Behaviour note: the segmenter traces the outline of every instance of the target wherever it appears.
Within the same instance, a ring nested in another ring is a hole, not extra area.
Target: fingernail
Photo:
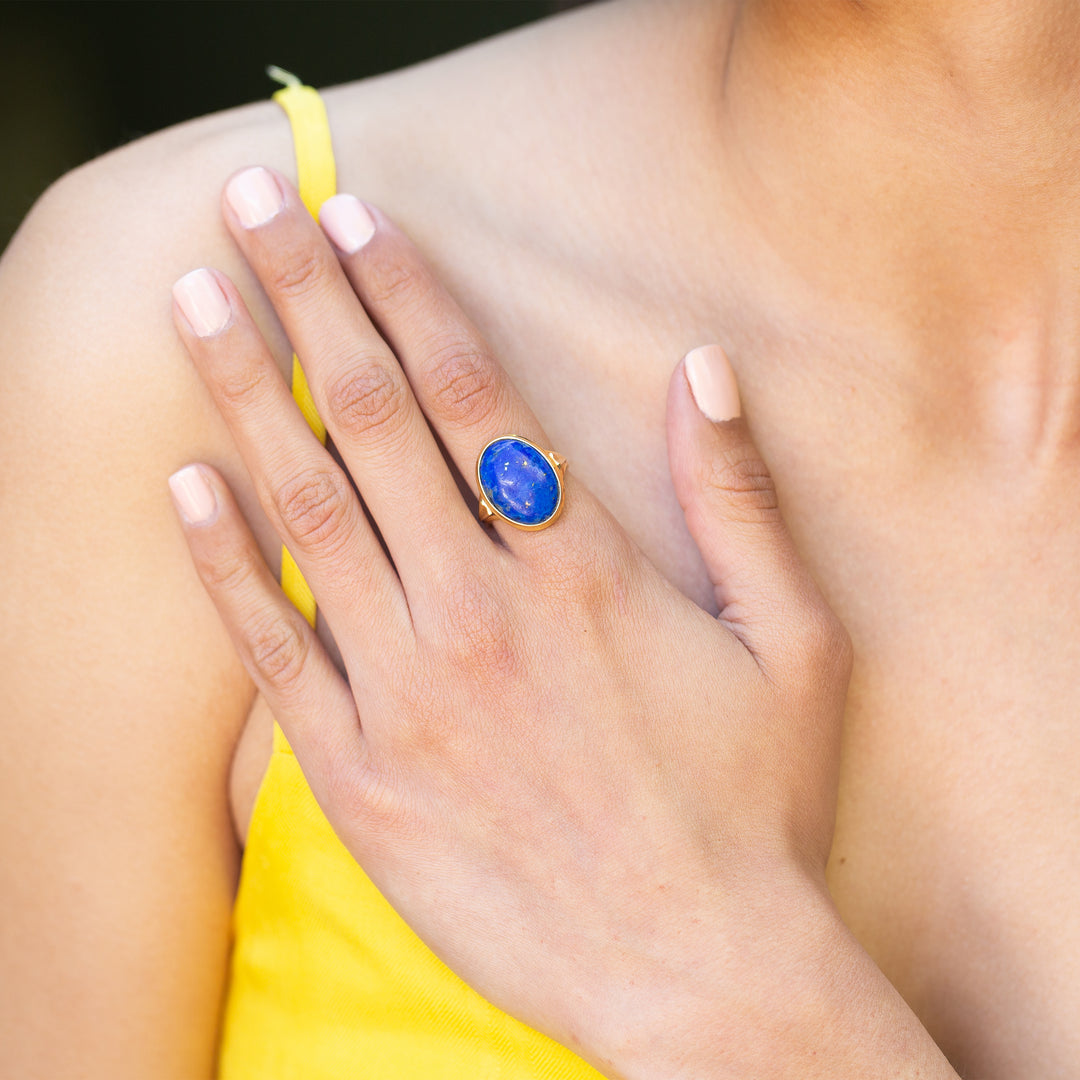
[[[173,287],[173,296],[192,329],[199,337],[207,337],[219,333],[229,323],[232,313],[229,301],[213,274],[205,269],[196,269],[178,280]]]
[[[189,465],[178,471],[168,478],[172,494],[184,518],[191,524],[198,525],[205,524],[215,515],[217,504],[213,491],[197,465]]]
[[[684,357],[684,368],[695,402],[702,413],[714,422],[725,422],[741,415],[740,398],[733,370],[722,348],[717,345],[708,345],[693,350]]]
[[[226,199],[244,227],[249,229],[264,224],[280,212],[284,205],[284,196],[275,178],[263,167],[252,167],[233,177],[226,187]]]
[[[338,194],[327,199],[322,205],[319,211],[319,223],[334,244],[345,254],[353,254],[365,245],[374,234],[376,228],[374,220],[366,208],[356,197],[349,194]]]

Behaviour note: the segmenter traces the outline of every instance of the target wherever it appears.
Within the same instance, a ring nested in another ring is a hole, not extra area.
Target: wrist
[[[824,888],[799,874],[772,875],[767,890],[758,885],[756,898],[731,896],[707,921],[696,915],[686,929],[687,951],[666,947],[663,964],[643,965],[612,992],[603,991],[598,1003],[603,1015],[583,1015],[582,1031],[589,1031],[577,1048],[608,1076],[622,1080],[663,1080],[715,1078],[725,1080],[847,1080],[915,1080],[958,1080],[956,1074],[915,1015],[843,924]]]

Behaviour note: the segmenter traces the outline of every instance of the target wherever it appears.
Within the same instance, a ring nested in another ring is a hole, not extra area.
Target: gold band
[[[552,450],[545,450],[526,438],[516,435],[504,435],[491,440],[481,451],[477,458],[476,477],[479,494],[479,518],[482,523],[500,519],[521,530],[537,531],[548,527],[558,519],[563,509],[565,489],[564,484],[567,462],[565,457]]]

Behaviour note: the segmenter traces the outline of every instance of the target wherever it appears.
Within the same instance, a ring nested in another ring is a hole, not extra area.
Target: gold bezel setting
[[[481,450],[477,457],[475,473],[479,495],[479,519],[483,524],[498,519],[522,531],[537,531],[547,528],[557,520],[562,512],[565,500],[565,476],[568,459],[552,450],[545,450],[527,437],[515,434],[504,434],[491,439]],[[492,504],[484,492],[484,486],[480,474],[481,465],[485,454],[493,445],[505,441],[517,441],[530,447],[538,453],[552,469],[557,482],[558,498],[554,511],[544,520],[536,523],[530,524],[517,521],[505,514]]]

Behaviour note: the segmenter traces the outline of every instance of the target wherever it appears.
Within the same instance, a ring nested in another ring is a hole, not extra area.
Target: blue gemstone
[[[484,496],[497,511],[515,523],[523,525],[540,525],[554,516],[561,502],[561,483],[555,469],[539,450],[524,440],[513,437],[505,437],[496,440],[484,449],[478,465],[478,479]]]

